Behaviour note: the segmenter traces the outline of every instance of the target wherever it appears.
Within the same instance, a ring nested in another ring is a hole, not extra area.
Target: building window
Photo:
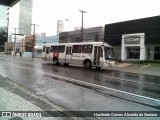
[[[154,60],[160,60],[160,47],[155,47],[154,52]]]
[[[130,59],[139,59],[140,57],[140,47],[127,47],[127,58]]]

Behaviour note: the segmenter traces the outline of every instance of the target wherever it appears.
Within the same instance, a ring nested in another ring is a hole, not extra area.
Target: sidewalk
[[[140,74],[151,75],[156,76],[160,76],[160,65],[158,64],[148,64],[150,63],[144,64],[129,63],[122,63],[116,62],[114,67],[108,69],[113,70],[115,70],[127,72]]]
[[[45,112],[42,111],[57,111],[56,107],[55,109],[48,105],[39,98],[37,97],[38,98],[33,97],[33,95],[29,93],[25,92],[25,90],[12,81],[11,81],[7,78],[0,75],[0,120],[56,120],[56,118],[54,117],[49,117],[49,115]],[[67,120],[69,119],[65,118],[59,117],[59,120]],[[46,117],[42,116],[45,115],[46,115]]]

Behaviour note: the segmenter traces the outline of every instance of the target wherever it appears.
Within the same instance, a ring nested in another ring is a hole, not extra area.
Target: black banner
[[[160,111],[0,111],[0,117],[27,117],[31,118],[36,117],[36,118],[43,117],[160,117]]]

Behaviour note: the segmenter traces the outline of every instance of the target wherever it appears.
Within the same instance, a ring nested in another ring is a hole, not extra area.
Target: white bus
[[[68,64],[80,65],[84,65],[85,68],[89,68],[94,67],[99,68],[104,67],[102,68],[110,67],[114,66],[115,60],[114,62],[115,56],[115,54],[113,48],[109,44],[102,42],[82,42],[80,43],[65,43],[51,44],[47,44],[43,46],[42,56],[42,60],[47,61],[53,61],[53,63],[57,65],[59,64],[70,65]]]

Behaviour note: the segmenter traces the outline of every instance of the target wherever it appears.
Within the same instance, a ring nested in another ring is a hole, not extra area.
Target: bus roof
[[[81,45],[88,44],[99,45],[112,46],[105,42],[78,42],[76,43],[61,43],[47,44],[46,44],[42,46],[46,46],[59,45]]]

